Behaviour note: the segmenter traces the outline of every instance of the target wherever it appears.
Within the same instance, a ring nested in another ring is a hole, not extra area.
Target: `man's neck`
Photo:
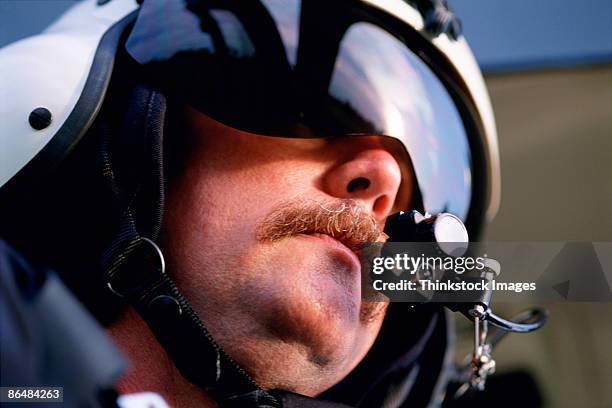
[[[216,403],[212,400],[208,394],[185,379],[181,375],[171,360],[157,341],[146,324],[134,310],[130,307],[119,319],[106,328],[118,347],[129,360],[130,364],[128,369],[116,384],[117,391],[121,394],[149,391],[158,393],[173,407],[217,407]]]

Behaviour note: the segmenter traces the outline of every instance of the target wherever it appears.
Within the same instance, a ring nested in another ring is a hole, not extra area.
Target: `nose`
[[[324,177],[323,186],[327,193],[336,197],[346,199],[353,199],[362,202],[376,220],[382,223],[392,210],[402,183],[402,174],[399,164],[391,153],[382,148],[372,148],[364,150],[360,150],[330,169]]]

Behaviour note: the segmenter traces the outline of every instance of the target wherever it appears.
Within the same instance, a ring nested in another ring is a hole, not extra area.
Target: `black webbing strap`
[[[149,271],[146,275],[138,274],[142,281],[130,288],[125,279],[119,279],[116,272],[115,277],[110,283],[113,289],[121,293],[135,308],[151,329],[157,339],[171,358],[183,376],[193,383],[210,392],[222,406],[265,407],[279,407],[274,397],[261,389],[241,367],[225,353],[212,337],[200,319],[171,279],[163,270],[162,258],[154,259],[162,254],[150,240],[143,238],[140,245],[133,250],[129,257],[138,256],[141,268]],[[121,268],[120,274],[127,274],[135,270],[133,260],[124,257],[126,267],[130,264],[130,269]]]
[[[149,158],[141,164],[149,166],[129,189],[124,188],[116,173],[117,164],[112,161],[112,133],[109,126],[102,122],[99,126],[102,136],[100,157],[103,176],[115,202],[114,209],[119,219],[117,234],[101,258],[108,288],[132,305],[142,317],[183,376],[192,383],[210,392],[221,406],[262,407],[282,407],[281,403],[273,396],[259,387],[251,377],[232,359],[221,348],[214,340],[198,316],[172,280],[165,272],[163,255],[153,241],[141,235],[134,214],[137,201],[150,199],[149,204],[159,208],[137,213],[149,215],[147,230],[154,236],[159,229],[160,217],[156,216],[163,204],[163,192],[158,191],[163,185],[161,158],[165,102],[161,95],[145,87],[137,87],[133,94],[130,109],[135,109],[126,120],[128,124],[120,136],[144,134],[144,149],[135,149]],[[136,164],[140,158],[134,157]]]
[[[222,406],[265,407],[281,407],[275,398],[260,388],[242,368],[221,349],[170,277],[165,273],[161,253],[153,242],[142,237],[134,246],[129,238],[125,248],[131,248],[131,252],[118,257],[123,263],[113,263],[115,270],[108,284],[113,291],[123,297],[136,309],[175,364],[183,376],[194,384],[210,392]],[[133,276],[137,276],[138,281],[131,280]]]

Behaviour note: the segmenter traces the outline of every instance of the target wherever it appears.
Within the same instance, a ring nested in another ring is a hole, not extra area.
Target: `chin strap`
[[[222,407],[282,407],[274,396],[260,388],[252,378],[217,344],[196,313],[171,279],[165,272],[164,258],[158,246],[148,238],[140,237],[129,253],[115,258],[122,260],[112,264],[107,284],[110,290],[127,301],[137,310],[184,377],[194,384],[211,393]]]
[[[102,113],[97,125],[101,139],[100,164],[106,185],[113,197],[113,209],[119,221],[115,228],[114,238],[102,256],[102,267],[106,284],[110,290],[133,306],[144,320],[183,376],[192,383],[207,391],[224,407],[282,407],[278,398],[264,390],[217,344],[201,320],[166,272],[163,254],[153,241],[157,236],[160,228],[164,197],[162,138],[165,121],[166,102],[162,95],[145,86],[136,86],[132,92],[124,123],[117,138]]]

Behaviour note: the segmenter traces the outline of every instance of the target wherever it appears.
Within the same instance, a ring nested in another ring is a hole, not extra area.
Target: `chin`
[[[271,304],[265,319],[262,336],[266,341],[253,342],[257,347],[249,351],[254,354],[248,357],[250,361],[257,360],[255,365],[247,363],[253,370],[255,379],[266,388],[280,388],[314,397],[341,381],[363,358],[371,346],[380,328],[380,323],[364,325],[360,322],[357,311],[357,317],[348,322],[344,318],[327,314],[311,303],[305,304],[302,299],[284,298],[282,302]]]
[[[269,339],[267,348],[282,351],[284,356],[294,360],[294,365],[321,377],[321,371],[334,373],[332,381],[338,382],[358,363],[369,348],[379,330],[380,322],[364,324],[360,319],[361,297],[360,277],[343,261],[338,259],[318,241],[296,238],[277,243],[262,249],[266,254],[258,259],[266,259],[267,268],[259,269],[250,283],[248,290],[252,308],[257,314],[262,337]]]
[[[345,318],[336,314],[328,312],[326,308],[316,303],[306,304],[300,299],[285,299],[282,303],[278,303],[272,307],[266,327],[270,334],[283,342],[292,343],[306,351],[306,358],[312,363],[322,367],[330,365],[335,366],[344,364],[351,356],[358,329],[353,322],[347,322]]]

